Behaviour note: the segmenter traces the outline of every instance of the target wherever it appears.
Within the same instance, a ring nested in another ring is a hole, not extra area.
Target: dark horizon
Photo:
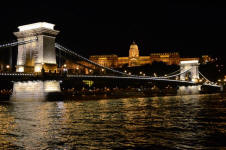
[[[56,41],[69,48],[75,50],[85,56],[100,54],[116,54],[120,56],[128,56],[129,45],[135,40],[139,47],[140,51],[140,55],[148,55],[153,52],[178,52],[185,57],[194,57],[202,55],[222,55],[226,47],[224,43],[224,38],[226,31],[225,26],[226,10],[223,5],[215,3],[174,3],[152,4],[146,5],[138,3],[126,5],[125,6],[114,3],[103,5],[88,5],[90,6],[69,3],[47,2],[33,5],[22,2],[19,4],[11,4],[10,7],[5,7],[0,10],[2,21],[0,26],[1,30],[0,43],[10,42],[16,39],[12,33],[16,31],[18,26],[37,22],[47,22],[56,24],[55,29],[61,31],[57,37]]]

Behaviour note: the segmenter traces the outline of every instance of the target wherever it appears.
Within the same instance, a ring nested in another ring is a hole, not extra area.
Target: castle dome
[[[135,42],[134,40],[130,46],[130,49],[137,49],[138,51],[138,46]]]
[[[139,57],[139,52],[138,45],[133,41],[134,42],[130,45],[129,56],[130,58],[135,57]]]

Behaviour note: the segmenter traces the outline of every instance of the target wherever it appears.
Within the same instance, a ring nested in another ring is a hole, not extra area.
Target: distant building
[[[203,55],[201,59],[202,60],[202,64],[203,62],[204,64],[210,62],[214,61],[213,60],[210,56],[206,55]]]
[[[129,52],[129,56],[127,57],[118,57],[118,56],[114,54],[110,55],[96,55],[90,56],[90,58],[89,59],[103,66],[109,67],[116,68],[122,67],[124,65],[128,65],[129,67],[140,66],[147,64],[151,64],[154,62],[164,62],[168,65],[174,65],[172,64],[179,65],[180,61],[185,60],[197,60],[200,58],[181,58],[179,54],[180,53],[175,52],[171,53],[152,53],[148,56],[140,56],[139,54],[139,50],[138,46],[134,41],[130,46]]]
[[[181,59],[179,53],[175,52],[173,53],[151,53],[150,56],[151,63],[156,61],[157,62],[164,62],[169,65],[174,65],[172,64],[179,65]]]
[[[98,55],[90,56],[89,60],[90,58],[90,60],[95,62],[103,66],[114,68],[118,67],[118,56],[113,54],[114,55]]]
[[[163,62],[167,64],[168,65],[179,65],[180,61],[191,60],[199,60],[199,58],[181,58],[179,54],[180,53],[175,52],[171,53],[152,53],[148,56],[140,56],[139,54],[139,50],[138,46],[134,41],[130,46],[129,52],[129,56],[127,57],[119,57],[115,54],[109,55],[93,55],[89,57],[89,60],[106,67],[113,68],[120,68],[124,66],[132,67],[136,66],[140,66],[148,64],[152,64],[154,62]],[[68,67],[73,71],[71,72],[77,72],[83,70],[86,74],[91,73],[96,67],[93,65],[84,61],[81,61],[74,63],[68,60],[67,59],[66,63]]]

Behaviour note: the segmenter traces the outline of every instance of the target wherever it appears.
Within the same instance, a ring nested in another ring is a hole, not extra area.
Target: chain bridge
[[[138,82],[163,82],[172,83],[180,85],[191,85],[195,86],[202,85],[214,87],[221,87],[215,83],[208,80],[199,70],[199,62],[195,60],[191,61],[180,61],[180,69],[174,72],[164,76],[142,76],[130,74],[109,67],[103,66],[82,56],[75,50],[70,49],[65,47],[60,44],[55,42],[55,39],[59,32],[60,31],[54,30],[54,25],[49,23],[42,22],[18,27],[20,31],[13,33],[17,38],[17,42],[13,42],[5,44],[0,45],[0,49],[14,47],[18,46],[18,51],[16,68],[16,72],[0,72],[0,79],[6,79],[14,81],[23,80],[39,80],[43,79],[43,69],[46,72],[56,72],[50,76],[46,75],[45,77],[52,80],[62,80],[85,79],[96,80],[94,79],[109,80],[115,79],[124,80],[132,80]],[[57,64],[56,57],[57,55],[69,57],[75,60],[85,61],[89,66],[83,65],[82,66],[90,69],[90,65],[91,65],[100,70],[102,69],[106,71],[106,74],[97,74],[93,75],[87,74],[62,74],[57,71],[57,66],[60,64]]]

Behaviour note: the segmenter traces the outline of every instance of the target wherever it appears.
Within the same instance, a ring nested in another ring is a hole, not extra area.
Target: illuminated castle
[[[134,41],[130,46],[129,52],[129,56],[127,57],[119,57],[116,55],[115,54],[111,55],[96,55],[90,56],[90,58],[89,59],[99,64],[107,67],[111,67],[116,68],[121,67],[125,65],[128,65],[129,67],[140,66],[147,64],[151,64],[154,62],[164,62],[168,65],[173,65],[171,64],[179,65],[180,61],[185,60],[196,60],[199,58],[181,58],[178,52],[170,53],[152,53],[148,56],[140,56],[139,54],[139,50],[138,46]]]
[[[181,58],[179,54],[180,53],[175,52],[171,53],[152,53],[148,56],[140,56],[139,54],[139,50],[138,46],[134,41],[130,46],[129,52],[129,56],[127,57],[119,57],[115,54],[109,55],[93,55],[89,57],[90,60],[95,62],[103,66],[113,68],[121,68],[125,66],[131,67],[140,66],[148,64],[152,64],[154,62],[163,62],[167,64],[168,65],[179,65],[180,63],[180,61],[191,60],[199,60],[199,58]],[[70,70],[75,70],[75,72],[83,70],[86,74],[91,73],[88,69],[86,69],[83,67],[81,66],[87,66],[90,68],[95,69],[95,66],[92,65],[84,61],[77,62],[76,64],[73,63],[69,61],[66,62],[68,68],[72,69]],[[83,65],[78,65],[81,64]]]

